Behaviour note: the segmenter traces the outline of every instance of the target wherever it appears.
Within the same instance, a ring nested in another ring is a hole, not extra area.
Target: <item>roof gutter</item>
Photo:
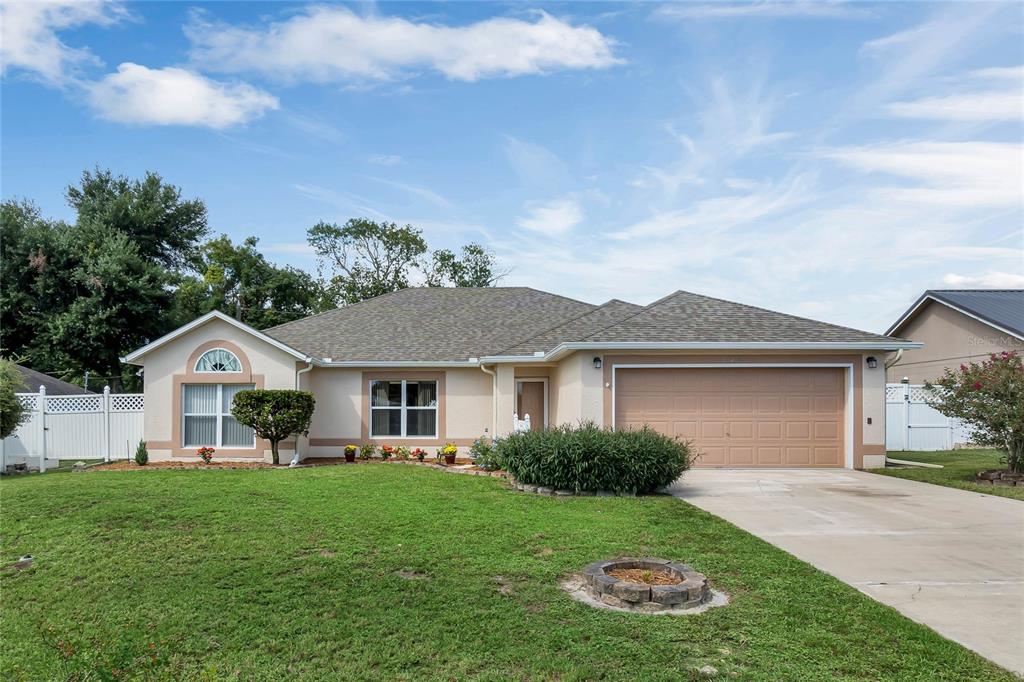
[[[923,343],[893,340],[884,342],[880,341],[862,342],[568,342],[560,344],[547,353],[528,356],[488,356],[480,358],[480,362],[497,363],[505,363],[509,362],[526,363],[551,362],[577,350],[771,350],[831,350],[882,351],[923,348]]]

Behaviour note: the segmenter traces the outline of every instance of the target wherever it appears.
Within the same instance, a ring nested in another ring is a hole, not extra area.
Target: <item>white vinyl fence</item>
[[[107,387],[102,394],[47,396],[44,388],[40,387],[40,392],[17,394],[30,416],[11,436],[2,441],[0,471],[4,471],[8,465],[24,462],[43,471],[54,466],[62,459],[125,459],[131,457],[143,435],[144,398],[142,394],[111,394]]]
[[[886,450],[931,451],[948,450],[959,444],[971,443],[970,429],[957,420],[946,417],[927,404],[929,394],[923,385],[915,385],[899,383],[886,384]]]

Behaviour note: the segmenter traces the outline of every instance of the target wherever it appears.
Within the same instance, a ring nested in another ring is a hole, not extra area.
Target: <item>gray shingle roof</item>
[[[409,288],[265,330],[265,334],[313,357],[347,361],[461,361],[495,353],[594,309],[595,305],[525,287],[495,287],[491,288]]]
[[[310,356],[341,361],[415,361],[426,362],[465,361],[471,357],[506,355],[530,356],[539,351],[550,351],[563,342],[829,342],[848,343],[893,341],[888,337],[681,291],[643,307],[615,299],[599,306],[524,287],[490,288],[410,288],[265,330],[266,335]]]
[[[1024,289],[1003,289],[1001,290],[927,290],[901,318],[891,331],[896,329],[909,320],[909,314],[926,298],[930,296],[938,301],[947,303],[971,314],[987,322],[998,326],[1024,338]]]
[[[608,327],[642,310],[643,306],[614,299],[582,315],[528,339],[510,348],[503,350],[499,355],[530,355],[539,351],[548,351],[563,342],[579,341],[598,331]]]
[[[74,384],[70,383],[21,365],[15,364],[16,369],[21,374],[24,386],[17,388],[15,392],[23,392],[34,393],[38,392],[40,385],[44,386],[48,395],[92,394],[94,393]]]
[[[891,341],[889,337],[821,322],[733,302],[681,291],[677,291],[616,324],[591,334],[582,340],[590,342],[864,342],[880,342]]]

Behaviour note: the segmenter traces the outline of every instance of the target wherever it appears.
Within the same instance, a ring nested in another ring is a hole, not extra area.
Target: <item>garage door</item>
[[[695,466],[713,467],[843,467],[843,407],[844,375],[840,368],[652,368],[648,369],[618,368],[616,372],[615,427],[620,428],[647,424],[666,434],[691,441],[702,456]]]

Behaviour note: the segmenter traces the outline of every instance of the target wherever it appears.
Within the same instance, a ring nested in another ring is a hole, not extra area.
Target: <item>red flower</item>
[[[982,387],[982,382],[978,381],[975,381],[972,385],[972,389],[977,390],[981,389]]]

